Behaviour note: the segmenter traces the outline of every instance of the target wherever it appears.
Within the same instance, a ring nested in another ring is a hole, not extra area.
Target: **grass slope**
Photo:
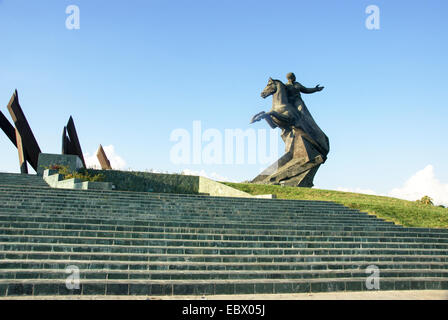
[[[336,191],[306,188],[276,186],[239,183],[224,183],[227,185],[254,195],[265,194],[274,194],[280,199],[318,200],[325,201],[331,201],[375,215],[380,218],[405,226],[410,227],[439,228],[448,228],[448,208],[420,204],[416,202],[409,201],[388,197]]]

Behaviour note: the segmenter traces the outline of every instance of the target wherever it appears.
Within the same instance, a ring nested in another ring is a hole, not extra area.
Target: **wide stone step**
[[[288,280],[261,279],[257,280],[215,280],[211,281],[197,280],[97,280],[90,279],[81,281],[79,289],[68,289],[64,280],[49,279],[11,280],[0,280],[0,296],[43,295],[140,295],[150,296],[173,295],[212,295],[235,294],[264,294],[287,293],[315,292],[350,291],[360,291],[367,290],[365,277],[361,278],[340,278],[326,279]],[[448,280],[437,278],[387,278],[380,281],[380,290],[423,290],[443,290],[448,289]]]
[[[82,209],[74,208],[54,208],[31,206],[12,206],[4,205],[0,209],[2,213],[13,215],[18,214],[23,214],[27,215],[36,213],[41,214],[50,214],[81,215],[93,217],[98,216],[123,217],[127,217],[131,216],[136,217],[158,218],[166,220],[167,218],[174,219],[225,219],[238,221],[239,220],[259,222],[274,222],[276,221],[289,223],[292,221],[320,221],[328,223],[335,222],[348,222],[370,224],[393,224],[392,222],[388,222],[381,219],[376,219],[352,216],[336,215],[328,215],[324,213],[321,215],[303,215],[293,216],[282,214],[276,216],[264,217],[243,213],[216,213],[211,210],[207,211],[194,211],[188,212],[181,210],[177,211],[157,210],[156,209],[144,211],[130,210],[106,210],[95,208],[86,208]]]
[[[292,212],[296,211],[300,212],[304,210],[311,212],[316,211],[318,212],[326,210],[336,212],[345,212],[355,214],[360,214],[359,210],[348,208],[334,203],[327,205],[312,205],[291,203],[292,205],[283,206],[275,203],[247,203],[247,201],[243,203],[239,203],[228,200],[220,205],[218,202],[223,200],[214,198],[214,202],[209,200],[205,201],[193,199],[163,200],[154,197],[149,199],[149,203],[140,198],[135,201],[131,198],[124,198],[119,201],[117,197],[109,198],[105,198],[100,201],[97,197],[92,197],[91,200],[78,197],[71,199],[63,195],[47,195],[40,197],[26,197],[27,201],[37,200],[41,203],[51,203],[54,201],[71,202],[69,201],[77,202],[77,205],[81,206],[86,203],[92,205],[96,204],[100,205],[117,204],[125,204],[128,208],[130,204],[136,207],[154,206],[158,205],[164,207],[182,207],[187,208],[212,207],[218,210],[229,210],[229,208],[237,208],[242,210],[257,211],[261,213],[274,210]],[[6,201],[18,201],[23,202],[25,197],[22,191],[15,196],[9,195],[4,195]],[[296,201],[300,202],[300,200],[288,200],[291,201]]]
[[[124,220],[130,220],[134,217],[139,220],[154,223],[161,223],[168,220],[172,223],[189,223],[217,225],[219,223],[228,225],[239,226],[267,226],[266,229],[279,228],[284,226],[297,228],[304,225],[320,225],[324,226],[328,225],[339,226],[355,226],[378,227],[397,226],[390,222],[379,221],[361,222],[357,220],[345,219],[311,219],[307,218],[270,220],[264,219],[259,220],[255,219],[249,219],[229,217],[209,217],[205,215],[196,217],[188,216],[174,216],[168,219],[162,215],[145,214],[139,215],[130,215],[126,213],[120,214],[93,214],[86,215],[76,212],[71,213],[67,212],[56,213],[52,213],[41,211],[34,213],[17,212],[9,214],[0,209],[0,215],[8,215],[12,217],[24,216],[29,217],[38,216],[40,217],[45,216],[49,217],[56,216],[59,218],[75,218],[113,220],[114,218]],[[11,221],[14,219],[3,219],[3,221]]]
[[[11,239],[5,239],[2,237],[0,244],[0,250],[18,251],[23,250],[30,251],[34,250],[38,251],[69,252],[89,252],[142,253],[165,254],[200,254],[204,255],[208,254],[229,255],[295,255],[328,255],[343,254],[347,255],[368,254],[401,255],[417,254],[418,255],[448,255],[448,250],[432,248],[432,245],[377,244],[364,244],[354,243],[332,244],[325,243],[319,246],[319,243],[312,244],[304,242],[303,247],[284,248],[272,247],[225,247],[218,243],[217,247],[175,245],[169,246],[165,244],[161,246],[155,245],[148,246],[140,245],[133,245],[131,241],[119,240],[114,240],[114,244],[111,245],[108,240],[93,239],[87,243],[77,243],[77,239],[65,238],[64,241],[62,239],[50,238],[39,239],[36,237],[30,239],[36,240],[36,243],[24,242],[12,242]],[[98,244],[101,240],[104,244]],[[61,242],[51,242],[51,240]]]
[[[45,187],[49,188],[49,187],[42,177],[36,175],[24,174],[16,174],[0,173],[0,184],[3,185],[9,185],[30,186]]]
[[[294,230],[299,228],[302,230],[318,229],[325,228],[337,230],[340,228],[355,228],[369,230],[402,230],[402,228],[391,223],[380,223],[362,224],[355,222],[346,222],[342,221],[337,223],[326,223],[323,221],[304,221],[300,223],[285,222],[281,223],[263,222],[248,222],[236,220],[213,218],[215,219],[194,219],[196,220],[178,218],[177,220],[173,218],[169,219],[157,218],[153,218],[149,216],[138,216],[134,215],[135,220],[131,221],[132,216],[128,216],[124,214],[114,216],[108,215],[95,215],[85,216],[74,214],[62,214],[53,214],[46,214],[46,217],[55,217],[53,221],[70,222],[73,217],[80,219],[85,219],[87,223],[97,223],[124,220],[126,224],[159,226],[172,227],[231,228],[241,228],[245,227],[249,229],[285,229]],[[18,215],[25,215],[31,217],[25,213],[19,213],[15,216],[8,215],[0,210],[0,214],[10,216],[9,221],[14,221]],[[33,221],[37,221],[44,213],[40,212],[38,217]],[[7,220],[8,218],[2,220]]]
[[[290,205],[298,205],[302,204],[312,206],[326,205],[343,207],[342,205],[334,203],[328,201],[308,200],[270,199],[252,198],[218,197],[192,194],[177,194],[157,193],[141,192],[119,191],[97,190],[60,189],[51,189],[50,193],[46,188],[29,186],[23,187],[10,185],[6,186],[2,186],[0,180],[0,191],[5,191],[11,193],[18,192],[38,194],[64,196],[76,195],[93,198],[100,198],[108,197],[112,198],[124,197],[128,199],[152,199],[156,198],[160,199],[164,199],[168,201],[174,201],[177,199],[198,201],[201,200],[224,203],[240,203],[246,205],[256,203]]]
[[[277,206],[287,208],[319,207],[336,208],[342,209],[344,206],[337,203],[326,201],[317,201],[290,199],[273,199],[251,198],[239,198],[219,197],[197,194],[171,194],[165,193],[133,192],[113,191],[96,189],[94,190],[68,189],[58,189],[28,186],[22,187],[10,185],[6,186],[0,184],[0,190],[2,194],[6,194],[17,199],[22,194],[33,197],[40,197],[50,199],[58,198],[71,199],[80,199],[88,201],[99,202],[106,200],[117,201],[136,201],[144,203],[148,203],[161,202],[169,204],[173,204],[181,200],[186,203],[213,203],[217,205],[227,205],[249,206],[258,205],[256,206],[267,205],[268,207]]]
[[[167,262],[127,261],[93,260],[68,260],[34,259],[17,259],[11,260],[0,260],[0,270],[10,270],[4,272],[19,272],[20,270],[31,269],[31,270],[40,269],[65,270],[69,266],[76,265],[79,269],[88,270],[119,270],[124,271],[128,270],[165,271],[269,271],[322,270],[353,271],[364,271],[370,266],[372,266],[372,262],[341,262],[335,263],[323,262],[305,263],[301,262],[265,263],[221,263],[211,262],[207,263],[201,262]],[[448,263],[434,262],[377,262],[374,264],[381,272],[389,270],[414,270],[443,270],[448,269]]]
[[[300,237],[286,236],[235,235],[209,234],[173,233],[128,232],[118,231],[90,231],[75,229],[63,229],[39,227],[40,228],[23,228],[23,224],[19,228],[11,227],[11,223],[5,228],[0,222],[0,234],[6,235],[23,236],[53,236],[99,238],[130,239],[165,240],[183,240],[196,241],[200,240],[205,241],[230,241],[285,242],[291,243],[298,242],[350,242],[375,243],[394,242],[411,243],[432,244],[430,243],[448,244],[448,238],[438,238],[434,239],[430,238],[400,237],[390,237],[368,236],[358,237],[342,235],[338,236],[304,236]]]
[[[147,207],[157,206],[172,207],[177,207],[181,206],[186,208],[199,207],[208,207],[213,206],[220,210],[232,208],[237,208],[251,210],[258,210],[261,212],[266,209],[272,210],[301,211],[305,210],[314,211],[318,210],[341,211],[356,213],[360,211],[356,209],[351,209],[335,203],[310,205],[302,203],[298,200],[292,200],[299,203],[290,202],[285,204],[280,202],[262,203],[264,202],[237,202],[230,200],[222,202],[221,197],[212,197],[195,199],[183,198],[174,199],[172,198],[162,198],[149,194],[142,198],[126,197],[120,197],[116,195],[112,197],[108,197],[94,196],[90,193],[85,195],[54,194],[54,189],[43,189],[46,193],[38,194],[21,190],[16,193],[5,191],[0,189],[0,197],[6,202],[13,202],[22,203],[37,201],[49,204],[56,203],[73,203],[77,202],[80,205],[103,205]],[[66,189],[56,189],[66,192],[73,191]]]
[[[190,202],[201,202],[221,204],[238,204],[246,206],[253,204],[266,204],[269,206],[273,205],[289,207],[294,206],[308,206],[312,207],[317,206],[343,207],[342,205],[326,201],[302,200],[276,199],[248,198],[219,197],[197,194],[179,194],[161,193],[139,192],[98,190],[64,189],[56,189],[30,186],[2,185],[0,182],[0,192],[12,195],[19,195],[20,193],[47,197],[61,197],[68,198],[73,197],[97,200],[112,199],[110,200],[120,199],[145,201],[149,201],[157,199],[169,203],[173,203],[179,200]]]
[[[69,236],[64,234],[58,235],[51,235],[47,234],[41,235],[0,234],[0,242],[31,243],[43,244],[44,243],[50,244],[54,243],[61,244],[81,244],[122,245],[156,247],[160,246],[171,247],[199,247],[222,248],[327,248],[361,248],[365,249],[370,248],[425,249],[448,249],[448,243],[401,242],[379,241],[368,242],[363,239],[360,241],[278,241],[269,240],[265,241],[253,240],[252,241],[246,240],[241,241],[235,240],[207,240],[197,239],[193,240],[189,239],[168,239],[164,238],[158,239],[130,238],[122,237],[118,238],[114,237],[100,237],[94,236],[90,237],[84,236]]]
[[[265,219],[247,219],[236,217],[211,217],[204,215],[195,217],[189,216],[173,216],[169,218],[162,215],[146,214],[138,214],[130,215],[126,213],[116,214],[86,214],[75,212],[56,212],[52,213],[43,211],[29,212],[10,212],[0,209],[0,222],[8,223],[10,222],[29,221],[34,218],[41,219],[49,218],[54,220],[49,222],[60,223],[69,222],[70,219],[84,219],[86,224],[93,223],[94,225],[96,220],[102,220],[104,225],[109,221],[119,220],[122,225],[144,225],[145,222],[153,226],[159,225],[163,223],[179,226],[183,224],[202,224],[201,227],[217,225],[226,225],[235,227],[254,226],[255,229],[258,226],[266,227],[266,229],[291,228],[297,228],[304,225],[321,225],[323,226],[332,225],[336,227],[351,226],[355,227],[366,226],[366,228],[373,227],[391,227],[401,229],[403,228],[392,223],[376,220],[365,222],[349,219],[320,219],[308,218],[286,219],[269,220]]]
[[[24,216],[41,216],[46,215],[61,216],[77,216],[90,218],[101,217],[109,217],[109,219],[119,218],[124,219],[144,219],[148,218],[157,219],[157,218],[165,220],[170,219],[176,220],[183,219],[208,219],[212,220],[216,219],[241,220],[257,222],[273,222],[277,221],[289,223],[296,221],[319,221],[328,223],[347,222],[366,224],[386,224],[390,225],[394,223],[382,219],[372,218],[367,218],[358,216],[322,214],[320,215],[314,215],[304,214],[295,216],[291,216],[284,214],[279,214],[276,216],[264,217],[243,213],[215,213],[210,210],[206,211],[187,212],[180,210],[175,212],[167,211],[150,210],[146,211],[120,210],[105,210],[93,208],[88,209],[64,208],[20,208],[22,207],[15,208],[4,206],[0,209],[0,215],[6,215],[15,216],[19,215]]]
[[[5,179],[1,181],[0,180],[0,184],[3,188],[6,187],[13,187],[18,186],[22,187],[26,186],[35,187],[46,188],[50,188],[48,184],[40,177],[39,178],[31,179],[32,180],[24,179]]]
[[[102,201],[109,199],[113,201],[122,200],[136,200],[144,202],[161,201],[168,203],[175,203],[180,200],[190,203],[199,202],[204,203],[227,204],[235,204],[244,206],[248,206],[256,204],[260,205],[263,204],[270,206],[299,207],[321,207],[344,208],[344,206],[340,204],[328,201],[305,200],[291,199],[274,199],[252,198],[224,197],[218,197],[199,194],[182,194],[162,193],[140,192],[135,192],[95,189],[96,190],[69,189],[59,189],[28,186],[0,185],[0,191],[4,194],[8,194],[12,196],[20,196],[21,193],[32,196],[53,198],[62,197],[68,199],[84,199],[94,201]]]
[[[250,280],[259,279],[282,279],[286,280],[301,279],[316,279],[323,278],[327,279],[336,278],[357,278],[366,277],[366,270],[300,270],[286,271],[288,270],[276,271],[265,270],[259,271],[245,271],[235,270],[229,271],[225,270],[199,271],[195,270],[181,271],[173,270],[165,271],[153,270],[149,271],[141,270],[121,270],[99,269],[79,269],[79,273],[80,279],[135,279],[158,280],[234,280],[239,279]],[[60,269],[0,269],[0,279],[67,279],[67,274],[64,268]],[[448,270],[442,269],[421,270],[405,269],[391,269],[381,271],[380,276],[386,278],[440,278],[448,280]]]
[[[366,254],[348,255],[344,254],[328,255],[255,255],[225,255],[209,254],[205,255],[197,254],[156,254],[134,253],[88,252],[72,252],[30,251],[24,250],[18,251],[8,250],[6,251],[0,251],[0,259],[9,260],[32,259],[55,260],[77,260],[100,261],[107,260],[112,262],[135,261],[146,263],[152,263],[156,262],[163,263],[236,263],[267,263],[273,265],[285,263],[336,263],[340,264],[347,263],[372,263],[377,264],[390,262],[401,263],[448,263],[448,255],[418,255],[414,254],[402,255],[377,255],[368,253]]]
[[[417,228],[404,228],[400,226],[388,226],[384,227],[375,225],[367,226],[360,225],[336,224],[309,223],[296,225],[290,224],[275,225],[271,224],[243,224],[223,222],[220,223],[176,221],[165,222],[158,220],[122,220],[118,218],[109,221],[106,217],[99,219],[92,219],[80,217],[74,218],[71,216],[64,217],[61,215],[54,219],[54,215],[45,217],[27,217],[33,222],[47,222],[49,219],[55,222],[64,223],[75,223],[84,220],[87,224],[102,225],[109,229],[111,225],[116,225],[116,230],[120,232],[122,224],[126,227],[133,227],[135,231],[142,230],[142,228],[149,230],[157,230],[163,232],[169,230],[173,230],[178,233],[182,230],[203,230],[203,232],[208,233],[218,230],[233,233],[240,231],[245,231],[249,234],[257,233],[269,234],[276,233],[289,234],[297,232],[311,231],[318,232],[393,232],[398,233],[412,231],[421,233],[434,235],[439,230],[430,229],[414,230]],[[18,216],[9,216],[4,220],[11,221],[18,219]],[[447,234],[442,232],[441,237]]]
[[[88,204],[82,204],[79,202],[65,202],[61,205],[55,204],[48,204],[36,198],[36,200],[27,202],[10,200],[5,200],[2,207],[12,209],[23,209],[36,210],[44,209],[62,211],[67,210],[71,211],[75,210],[79,211],[92,210],[97,211],[99,210],[107,212],[121,212],[125,211],[131,213],[151,212],[176,213],[180,211],[185,214],[194,213],[212,213],[216,215],[240,215],[273,218],[284,216],[290,217],[313,216],[343,217],[365,219],[378,219],[374,216],[363,212],[336,210],[319,209],[313,210],[293,210],[287,211],[283,210],[271,210],[268,208],[261,209],[247,208],[240,208],[228,207],[224,209],[215,208],[212,206],[195,207],[175,206],[151,206],[145,207],[136,205],[132,206],[128,203],[124,207],[106,205]]]
[[[91,209],[111,210],[120,211],[133,211],[137,212],[144,211],[151,211],[155,210],[160,211],[175,212],[179,210],[187,212],[209,212],[211,211],[222,214],[233,214],[237,213],[242,214],[262,216],[277,216],[280,214],[291,216],[299,216],[304,214],[311,215],[324,215],[347,216],[357,217],[371,219],[375,219],[376,217],[360,211],[340,208],[329,208],[325,207],[307,208],[283,208],[275,206],[271,207],[261,207],[259,208],[255,206],[247,207],[229,205],[220,207],[213,204],[204,204],[196,203],[189,205],[184,202],[180,201],[174,204],[155,203],[150,205],[146,205],[137,201],[123,201],[115,204],[110,201],[106,203],[96,203],[79,199],[74,199],[69,201],[64,199],[59,198],[60,203],[42,198],[32,198],[17,200],[6,195],[4,199],[0,199],[4,206],[12,208],[57,208],[61,209],[74,208],[78,210]]]
[[[123,199],[119,201],[115,199],[105,199],[104,201],[88,200],[80,198],[68,199],[62,196],[57,197],[57,200],[49,199],[48,196],[37,197],[31,196],[23,199],[24,195],[15,197],[3,194],[1,200],[6,205],[25,205],[52,206],[69,207],[72,205],[78,208],[97,208],[110,209],[108,208],[144,210],[149,209],[184,209],[187,211],[214,208],[212,209],[222,213],[237,212],[244,212],[263,215],[269,215],[270,212],[277,213],[301,214],[302,213],[317,214],[321,213],[342,214],[370,217],[365,213],[355,209],[337,207],[319,206],[303,206],[285,207],[277,205],[265,205],[261,204],[257,205],[222,204],[222,205],[211,202],[206,203],[199,201],[188,202],[180,199],[172,203],[167,203],[163,201],[154,200],[149,203],[132,199]]]
[[[0,214],[0,227],[7,229],[55,229],[59,230],[84,231],[110,232],[120,234],[127,234],[131,237],[141,237],[163,235],[167,237],[178,238],[205,239],[209,237],[216,240],[224,239],[227,237],[250,237],[245,239],[261,240],[270,238],[280,241],[287,241],[305,237],[339,237],[343,238],[350,237],[389,238],[402,238],[415,239],[417,242],[421,240],[425,242],[439,242],[446,243],[448,240],[448,235],[444,233],[429,233],[401,231],[395,232],[361,231],[328,230],[324,231],[280,230],[270,230],[232,229],[225,229],[219,228],[215,229],[203,228],[174,227],[140,226],[120,224],[90,224],[83,223],[85,219],[80,219],[75,222],[66,223],[62,222],[53,222],[53,218],[43,219],[39,219],[39,222],[33,222],[34,218],[30,217],[8,216],[9,220],[3,221]]]

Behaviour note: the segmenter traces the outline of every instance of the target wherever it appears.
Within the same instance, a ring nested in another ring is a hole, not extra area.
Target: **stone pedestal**
[[[325,153],[321,151],[318,145],[305,133],[299,129],[283,132],[282,137],[285,143],[285,149],[286,153],[277,161],[252,180],[252,183],[267,184],[281,185],[305,187],[312,187],[314,177],[320,165],[325,162],[326,157]]]
[[[57,154],[40,153],[38,159],[38,167],[37,174],[42,176],[45,169],[52,165],[57,165],[68,166],[70,171],[75,171],[79,169],[84,168],[84,166],[81,160],[78,156],[74,155],[70,155],[64,154],[65,155]]]

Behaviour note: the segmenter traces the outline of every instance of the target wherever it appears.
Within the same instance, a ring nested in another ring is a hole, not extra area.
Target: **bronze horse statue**
[[[269,78],[267,85],[261,93],[262,99],[272,95],[272,107],[270,111],[266,112],[263,111],[253,116],[250,123],[253,123],[264,119],[269,125],[273,129],[278,127],[282,129],[282,138],[286,143],[286,138],[291,132],[294,129],[306,137],[325,158],[329,151],[329,142],[328,138],[317,125],[309,112],[305,104],[301,98],[295,101],[297,105],[294,105],[288,98],[287,86],[279,80]],[[322,87],[316,86],[317,90],[321,90]],[[308,93],[315,92],[308,89]]]
[[[271,95],[273,96],[272,105],[272,109],[268,112],[263,111],[257,114],[252,118],[251,123],[253,123],[265,119],[272,129],[278,127],[284,129],[284,130],[294,125],[299,116],[298,112],[294,108],[292,104],[288,101],[287,96],[286,87],[280,80],[276,80],[269,78],[267,85],[261,93],[261,98],[266,98]]]

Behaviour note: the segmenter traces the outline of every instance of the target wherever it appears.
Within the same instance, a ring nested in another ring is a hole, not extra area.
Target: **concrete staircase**
[[[114,191],[51,189],[38,176],[0,173],[0,296],[79,295],[176,295],[257,294],[367,290],[366,279],[372,274],[365,271],[372,264],[380,269],[380,290],[425,289],[448,289],[448,229],[405,228],[332,202],[213,197],[196,195],[158,194]],[[79,271],[80,282],[79,289],[68,289],[66,279],[73,276],[73,267]]]

